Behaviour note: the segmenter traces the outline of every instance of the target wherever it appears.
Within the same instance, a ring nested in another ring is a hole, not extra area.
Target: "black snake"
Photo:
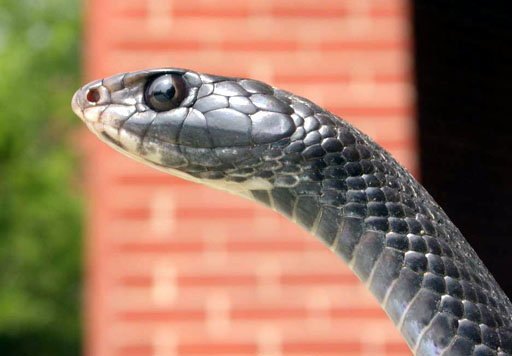
[[[460,232],[424,188],[388,153],[368,137],[343,120],[305,99],[255,80],[217,76],[181,69],[163,68],[121,74],[90,83],[77,91],[72,102],[73,110],[101,140],[130,157],[177,176],[237,194],[266,205],[295,222],[324,242],[330,249],[343,259],[374,295],[401,333],[415,355],[512,356],[512,304]]]

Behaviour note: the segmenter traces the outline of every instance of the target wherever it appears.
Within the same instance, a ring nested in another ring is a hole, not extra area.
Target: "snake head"
[[[76,92],[72,101],[73,110],[103,141],[127,155],[172,174],[227,190],[267,189],[277,186],[294,185],[297,181],[302,161],[319,157],[342,148],[334,130],[335,118],[309,101],[255,80],[209,75],[181,69],[163,68],[121,74],[89,83]]]

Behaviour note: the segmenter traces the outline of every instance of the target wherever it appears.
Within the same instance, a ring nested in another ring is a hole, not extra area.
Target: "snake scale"
[[[424,188],[389,154],[367,136],[343,120],[306,99],[256,80],[218,76],[171,68],[162,68],[121,74],[87,84],[76,92],[72,101],[73,110],[100,139],[128,156],[171,174],[233,193],[268,206],[296,223],[324,242],[326,246],[344,260],[375,297],[398,329],[415,355],[512,356],[512,304],[460,232]]]

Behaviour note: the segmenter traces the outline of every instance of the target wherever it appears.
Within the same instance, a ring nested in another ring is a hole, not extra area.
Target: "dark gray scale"
[[[302,152],[302,157],[307,160],[309,160],[322,157],[324,156],[326,152],[320,144],[313,144],[315,145],[307,146]]]
[[[376,262],[383,251],[385,247],[384,240],[385,242],[385,234],[380,232],[368,231],[362,235],[358,244],[357,245],[353,258],[355,262],[352,268],[356,274],[362,281],[366,281],[370,275]]]
[[[475,347],[473,355],[476,356],[498,356],[497,352],[494,350],[493,350],[485,345],[481,344],[482,345],[478,345]]]
[[[386,175],[382,173],[378,172],[376,167],[373,163],[372,161],[368,161],[371,166],[373,167],[372,169],[372,173],[366,173],[362,176],[367,182],[367,186],[369,187],[376,188],[380,188],[384,186],[386,179]]]
[[[336,236],[336,241],[335,248],[334,252],[341,256],[346,262],[350,261],[353,257],[353,253],[355,248],[360,241],[362,235],[364,231],[364,222],[361,218],[345,216],[341,220],[341,221],[338,233]]]
[[[435,292],[442,295],[446,293],[446,286],[444,278],[431,272],[424,273],[422,284],[422,288]],[[448,300],[442,299],[446,303],[446,307],[451,309],[448,311],[454,311],[450,308],[454,307],[460,307],[460,316],[463,312],[463,307],[461,303],[456,299],[447,295],[445,296]],[[453,300],[453,303],[459,303],[456,305],[450,304]],[[459,309],[455,310],[459,312]]]
[[[348,195],[346,183],[342,180],[334,179],[325,179],[321,182],[322,186],[322,192],[326,190],[336,190],[341,197],[342,201],[343,199],[343,204],[346,204],[346,202],[349,202],[347,195]]]
[[[462,337],[456,336],[455,337],[450,346],[446,349],[445,354],[445,355],[456,356],[464,356],[471,355],[474,349],[475,345],[472,341],[471,341]]]
[[[201,76],[197,73],[192,72],[190,71],[186,71],[183,75],[184,79],[191,85],[195,87],[199,87],[203,83],[201,79]]]
[[[385,296],[393,281],[399,277],[400,271],[402,269],[404,256],[403,252],[389,248],[384,248],[375,265],[374,270],[369,288],[376,298],[380,303],[383,301]]]
[[[252,127],[251,131],[252,137],[252,142],[257,144],[268,143],[272,143],[289,136],[295,131],[295,125],[289,115],[265,111],[259,111],[251,115],[251,119]]]
[[[218,158],[225,163],[235,164],[242,161],[252,158],[252,155],[249,148],[245,147],[218,147],[213,150]]]
[[[501,346],[502,350],[508,353],[512,353],[512,328],[507,328],[501,327],[498,331],[501,342]]]
[[[197,99],[199,99],[209,95],[213,93],[214,88],[213,84],[204,84],[199,87],[199,88],[197,96]]]
[[[320,124],[318,120],[313,116],[309,116],[304,119],[304,128],[307,133],[318,130],[320,128]]]
[[[457,279],[447,276],[444,277],[447,289],[447,292],[449,295],[459,299],[464,299],[464,293],[459,281]]]
[[[287,188],[275,188],[271,190],[271,194],[273,199],[275,208],[281,213],[287,217],[292,219],[295,204],[297,197]]]
[[[407,237],[409,241],[409,245],[412,251],[420,252],[424,254],[426,254],[428,250],[427,251],[427,246],[425,240],[420,236],[416,235],[413,233],[408,233]],[[440,259],[440,258],[441,257],[437,256],[432,260],[434,261],[436,257]],[[433,254],[429,254],[430,257]],[[441,262],[441,261],[436,260],[436,261]],[[433,263],[435,262],[430,262]]]
[[[344,147],[337,139],[330,137],[325,139],[321,142],[322,149],[323,148],[327,153],[338,152],[342,151]]]
[[[284,90],[276,89],[274,89],[274,97],[285,103],[285,104],[289,106],[295,101],[290,97],[294,95]]]
[[[294,101],[291,105],[291,106],[295,113],[299,115],[300,117],[305,118],[309,116],[313,115],[313,111],[306,105],[300,102],[296,101]]]
[[[458,326],[458,320],[449,314],[443,313],[439,313],[434,317],[429,325],[422,335],[418,343],[416,355],[439,355],[449,345],[456,334]]]
[[[249,146],[251,142],[251,119],[246,115],[238,111],[227,108],[210,111],[204,114],[206,119],[208,132],[215,147]]]
[[[195,109],[204,113],[214,110],[223,108],[227,108],[229,106],[227,97],[219,95],[209,95],[202,98],[197,99],[193,107]]]
[[[463,280],[460,283],[462,287],[464,296],[465,299],[472,302],[477,303],[478,301],[477,295],[475,289],[472,284],[467,281]]]
[[[246,79],[244,79],[239,81],[240,86],[244,89],[249,93],[256,94],[271,94],[274,92],[273,91],[272,87],[262,82],[254,80]]]
[[[409,305],[410,302],[418,292],[420,290],[423,276],[407,268],[402,268],[398,278],[393,284],[390,289],[385,308],[393,322],[397,324]]]
[[[441,276],[445,274],[445,269],[443,261],[441,257],[437,255],[431,253],[427,253],[426,256],[428,263],[428,270],[435,274],[439,276]],[[415,236],[417,235],[412,235]]]
[[[471,302],[466,300],[463,300],[464,310],[464,317],[467,319],[479,324],[480,322],[481,324],[481,316],[480,311],[477,305],[477,304]]]
[[[142,143],[141,152],[142,155],[151,162],[155,164],[170,167],[185,167],[189,164],[187,160],[182,153],[180,146],[160,141],[160,140],[152,138],[148,136]]]
[[[277,187],[291,187],[295,186],[298,182],[299,178],[294,175],[278,175],[275,179],[271,181]]]
[[[294,212],[297,222],[307,230],[309,231],[312,229],[315,222],[321,210],[321,204],[317,196],[300,196],[296,205]]]
[[[274,112],[281,113],[289,115],[293,113],[293,109],[288,105],[282,101],[273,96],[264,94],[254,94],[250,96],[251,102],[258,108],[262,110]]]
[[[266,206],[271,206],[271,199],[268,190],[251,190],[251,192],[254,198],[261,203]]]
[[[478,324],[471,321],[467,319],[459,320],[459,327],[458,325],[457,335],[458,335],[472,341],[473,343],[478,344],[482,343],[482,336],[480,328]]]
[[[441,295],[432,291],[424,289],[421,289],[413,299],[406,313],[403,317],[403,319],[401,331],[406,340],[409,345],[415,345],[417,340],[424,328],[428,326],[431,321],[438,312],[439,303],[441,299]]]
[[[144,112],[137,112],[125,120],[120,124],[120,128],[132,134],[142,138],[146,135],[147,131],[151,129],[151,125],[153,121],[157,116],[155,112],[149,111]],[[183,117],[182,121],[186,114],[186,109],[184,109],[184,115],[179,115],[180,118]]]
[[[367,213],[367,209],[366,205],[362,203],[352,202],[348,202],[343,208],[343,214],[345,217],[349,217],[356,218],[362,221],[363,225]],[[352,192],[348,190],[347,195],[351,193]]]
[[[160,140],[164,142],[174,143],[178,143],[178,136],[183,126],[183,124],[190,110],[186,108],[180,108],[172,111],[156,113],[152,111],[147,111],[139,113],[138,115],[145,116],[142,120],[137,119],[132,123],[125,123],[124,128],[129,131],[135,133],[139,132],[145,128],[147,129],[146,135]],[[150,122],[151,124],[148,129],[147,127],[139,121]]]
[[[428,261],[424,254],[420,252],[412,251],[408,251],[405,253],[405,257],[404,266],[409,268],[414,271],[418,273],[423,273],[427,271]]]
[[[388,218],[382,217],[370,216],[365,219],[365,228],[368,230],[376,231],[380,231],[386,233],[390,231],[389,222]]]
[[[414,214],[413,210],[408,206],[407,207],[404,203],[404,210],[406,213],[406,218],[404,219],[406,223],[411,234],[419,235],[423,235],[422,231],[422,227],[420,223],[418,222],[413,218]]]
[[[440,258],[442,258],[444,266],[445,275],[452,278],[458,279],[460,276],[459,270],[453,261],[453,259],[449,257],[445,256],[444,256]]]
[[[250,99],[244,96],[234,96],[229,98],[229,107],[233,109],[241,112],[245,114],[253,114],[257,112],[258,108],[254,105]]]
[[[221,166],[222,164],[221,160],[215,155],[212,149],[208,148],[193,148],[185,146],[181,146],[181,150],[185,155],[187,157],[187,161],[192,165],[196,165],[200,164],[205,167],[208,168]]]
[[[335,130],[332,126],[324,125],[318,130],[318,131],[321,136],[323,139],[328,138],[334,138],[335,134],[336,136],[336,132]]]
[[[261,158],[252,156],[252,157],[249,158],[238,162],[236,164],[237,167],[242,168],[249,168],[262,167],[264,163],[262,159]]]
[[[390,232],[386,234],[386,245],[387,247],[406,252],[409,250],[409,243],[410,243],[406,235]]]
[[[292,188],[289,189],[291,189],[298,195],[304,195],[319,196],[321,193],[322,186],[321,186],[320,182],[312,181],[300,181],[297,185]]]
[[[320,212],[320,215],[315,218],[315,221],[317,225],[315,233],[326,245],[330,247],[340,240],[336,240],[338,236],[341,217],[339,209],[334,207],[323,207]]]
[[[249,94],[243,87],[236,82],[232,81],[219,81],[221,82],[216,82],[214,85],[214,94],[221,96],[227,97],[236,96],[248,96]]]
[[[291,140],[295,143],[298,141],[302,140],[306,137],[306,133],[303,127],[298,127],[291,137]],[[295,125],[298,126],[300,125],[300,121],[299,123],[295,118],[294,120],[294,115],[291,116],[293,120]],[[300,152],[304,150],[306,146],[304,144],[304,146],[300,151]]]
[[[179,144],[185,147],[213,147],[213,143],[210,135],[208,131],[207,121],[204,115],[200,112],[196,110],[190,110],[187,115],[183,123],[179,132],[178,141]]]
[[[500,343],[499,337],[498,334],[495,329],[486,325],[484,320],[484,324],[480,325],[483,343],[489,347],[493,349],[497,349],[499,347]]]
[[[200,74],[200,78],[201,82],[206,84],[220,82],[225,80],[226,79],[225,77],[209,74]]]
[[[318,131],[313,131],[309,133],[304,137],[303,141],[306,146],[310,146],[318,144],[322,141],[322,137]]]
[[[389,215],[389,211],[385,203],[381,202],[369,202],[367,206],[367,212],[368,216],[375,217],[380,217],[387,218]]]
[[[409,229],[407,224],[405,220],[400,218],[390,217],[388,219],[389,227],[390,231],[397,233],[405,234],[409,234]]]
[[[345,193],[343,190],[333,189],[323,189],[322,192],[320,199],[321,204],[325,206],[329,206],[336,207],[340,208],[343,207],[346,202]]]

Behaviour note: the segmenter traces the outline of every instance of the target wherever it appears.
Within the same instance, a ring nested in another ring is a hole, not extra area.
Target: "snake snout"
[[[102,98],[102,92],[98,89],[101,85],[101,81],[96,81],[86,85],[78,90],[73,96],[72,101],[72,108],[75,113],[83,120],[85,120],[85,114],[84,110],[98,105]]]
[[[72,109],[75,114],[82,119],[83,115],[82,106],[80,102],[80,96],[78,91],[73,95],[71,103]]]

